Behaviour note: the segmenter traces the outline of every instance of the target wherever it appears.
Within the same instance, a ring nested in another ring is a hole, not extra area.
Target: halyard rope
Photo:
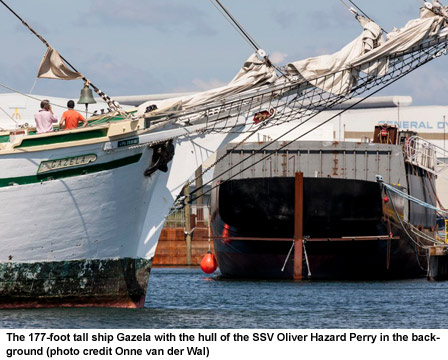
[[[442,213],[446,215],[448,215],[448,211],[437,207],[425,202],[410,195],[397,189],[390,185],[385,183],[381,184],[388,190],[408,200],[428,209],[434,210],[434,211]]]

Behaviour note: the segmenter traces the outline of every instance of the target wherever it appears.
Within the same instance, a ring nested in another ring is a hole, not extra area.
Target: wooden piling
[[[303,279],[303,215],[303,172],[299,172],[295,174],[295,199],[294,222],[294,279],[299,281]]]
[[[186,197],[185,216],[185,227],[184,232],[185,230],[186,252],[186,259],[187,265],[191,265],[191,243],[192,239],[191,226],[191,207],[189,203],[189,189],[188,182],[187,184],[184,188],[184,196]]]
[[[195,185],[196,195],[195,193],[196,201],[196,208],[197,222],[196,224],[200,226],[205,226],[204,219],[203,198],[203,187],[202,166],[203,165],[199,166],[195,173]]]

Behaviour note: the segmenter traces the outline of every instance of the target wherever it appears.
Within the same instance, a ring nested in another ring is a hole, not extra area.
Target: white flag
[[[42,60],[38,73],[38,78],[42,78],[59,79],[68,80],[81,79],[84,77],[81,73],[73,71],[65,64],[60,55],[54,48],[48,47],[46,52]]]

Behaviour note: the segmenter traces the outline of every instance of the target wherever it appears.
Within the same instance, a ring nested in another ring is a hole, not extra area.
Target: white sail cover
[[[297,76],[310,82],[314,86],[335,94],[343,94],[349,91],[354,84],[356,84],[358,77],[358,72],[346,66],[356,59],[375,48],[383,42],[381,35],[381,28],[372,21],[360,16],[357,17],[364,29],[363,33],[339,51],[330,55],[324,55],[303,60],[287,64],[285,69],[288,75],[293,76]],[[335,75],[327,76],[331,74]],[[347,69],[344,71],[340,70]]]
[[[277,80],[277,76],[273,67],[266,64],[265,60],[260,60],[254,52],[246,61],[241,69],[231,82],[225,86],[213,89],[208,91],[186,96],[168,99],[160,101],[149,101],[142,104],[138,107],[137,115],[141,115],[145,113],[146,108],[150,105],[157,105],[158,109],[155,113],[159,113],[169,109],[183,110],[207,103],[230,96],[234,95],[247,90],[267,84],[273,83]]]
[[[55,49],[51,47],[47,47],[47,50],[42,60],[41,64],[39,68],[37,78],[48,78],[53,79],[70,80],[81,79],[84,77],[81,73],[73,71],[69,68],[62,59],[59,53]]]
[[[354,67],[361,66],[377,61],[382,58],[396,54],[400,52],[404,52],[409,49],[422,43],[424,40],[434,36],[439,32],[444,25],[445,19],[441,16],[436,15],[431,11],[423,7],[419,18],[409,21],[403,28],[394,30],[388,34],[386,42],[381,46],[352,61],[349,65]]]
[[[409,21],[404,27],[399,30],[395,29],[383,40],[382,29],[372,21],[362,16],[357,16],[357,19],[363,27],[363,33],[339,51],[333,54],[315,57],[287,64],[285,68],[288,78],[282,77],[278,79],[274,68],[258,58],[256,54],[251,55],[240,71],[228,85],[200,93],[158,101],[148,101],[139,106],[137,115],[143,115],[149,105],[157,105],[158,110],[151,112],[152,115],[173,113],[179,110],[185,110],[215,101],[225,102],[231,96],[268,84],[288,84],[291,76],[296,76],[299,82],[304,80],[311,85],[336,95],[344,95],[350,92],[353,87],[357,85],[361,72],[377,77],[382,77],[388,73],[390,57],[398,56],[427,40],[437,35],[446,23],[445,18],[436,14],[428,9],[422,8],[420,12],[420,18]]]
[[[389,58],[397,53],[404,52],[420,44],[427,39],[437,34],[445,23],[445,19],[427,9],[423,8],[418,19],[411,20],[401,29],[395,29],[387,36],[386,41],[382,39],[380,27],[371,21],[361,17],[357,17],[364,29],[361,35],[342,49],[334,54],[315,57],[291,63],[286,65],[286,70],[289,75],[296,76],[307,81],[312,85],[333,94],[347,94],[358,81],[360,71],[378,77],[386,75],[389,67]]]

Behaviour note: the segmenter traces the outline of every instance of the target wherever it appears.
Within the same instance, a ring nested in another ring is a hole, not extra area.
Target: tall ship
[[[446,52],[448,31],[445,27],[444,8],[423,8],[420,16],[384,39],[381,28],[368,18],[355,14],[362,28],[362,34],[336,54],[289,63],[282,67],[274,66],[265,52],[257,47],[234,78],[225,86],[205,92],[144,103],[137,108],[124,109],[77,70],[10,8],[1,2],[45,44],[47,51],[39,69],[38,77],[84,81],[83,104],[91,103],[89,92],[91,88],[108,104],[108,111],[88,118],[88,126],[75,129],[38,134],[31,126],[0,133],[0,201],[2,208],[0,223],[2,234],[0,241],[0,307],[91,306],[140,307],[144,305],[151,266],[158,240],[165,219],[176,198],[179,202],[192,201],[177,196],[195,169],[213,152],[243,132],[245,141],[261,129],[294,121],[298,127],[320,112],[373,89],[380,89]],[[395,150],[392,146],[378,151],[392,153],[388,158],[392,159]],[[224,163],[228,155],[224,154],[216,163]]]

